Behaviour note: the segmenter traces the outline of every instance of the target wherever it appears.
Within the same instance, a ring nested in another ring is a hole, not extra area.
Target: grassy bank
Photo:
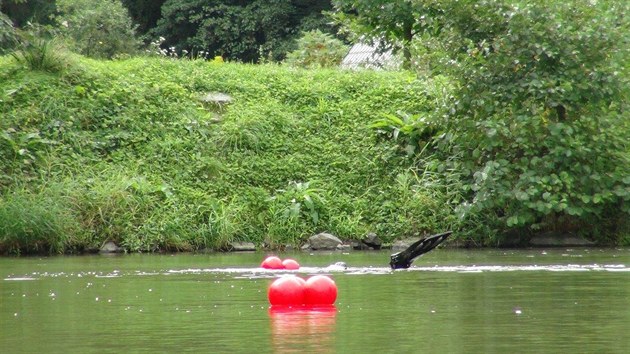
[[[104,62],[77,58],[71,68],[55,74],[23,69],[8,56],[0,59],[0,160],[0,253],[77,252],[97,248],[106,240],[114,240],[128,251],[220,249],[232,241],[250,241],[262,246],[277,247],[287,244],[298,245],[314,232],[327,231],[346,239],[360,238],[369,232],[375,232],[385,241],[456,227],[456,217],[448,201],[458,198],[447,177],[413,171],[416,164],[393,139],[382,139],[369,124],[390,113],[432,111],[441,88],[434,82],[419,81],[405,73],[346,72],[321,70],[308,71],[279,67],[146,58]],[[230,94],[233,102],[216,104],[199,99],[212,91]]]

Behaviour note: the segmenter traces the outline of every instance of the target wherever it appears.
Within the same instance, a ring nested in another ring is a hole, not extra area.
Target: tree
[[[156,26],[157,22],[161,17],[161,7],[167,0],[122,0],[123,5],[126,7],[135,24],[138,24],[137,32],[143,35]]]
[[[324,17],[321,13],[328,3],[287,0],[167,0],[162,7],[162,17],[151,32],[154,37],[165,37],[164,46],[172,47],[178,52],[198,53],[202,51],[214,56],[220,55],[230,59],[248,62],[257,62],[261,56],[279,60],[283,59],[286,52],[293,48],[293,42],[300,32],[320,23],[317,19]]]
[[[8,16],[13,21],[15,26],[20,27],[26,26],[28,22],[36,23],[44,25],[54,23],[51,17],[54,13],[56,8],[55,0],[45,0],[0,0],[0,10]]]
[[[431,149],[415,149],[423,153],[430,152],[442,157],[443,164],[421,168],[435,168],[438,172],[455,171],[462,176],[462,186],[468,199],[459,207],[463,214],[480,218],[497,233],[516,230],[522,234],[542,231],[579,232],[594,239],[617,242],[622,235],[630,233],[630,179],[630,153],[629,80],[630,34],[629,2],[618,0],[580,1],[568,3],[560,0],[428,0],[414,3],[406,2],[397,5],[410,6],[416,20],[414,39],[420,35],[429,52],[440,53],[435,59],[440,70],[451,78],[454,87],[442,98],[443,106],[432,116],[420,115],[412,122],[402,122],[413,130],[406,132],[408,140],[430,131],[443,132],[435,136]],[[385,6],[385,1],[336,1],[353,5],[353,24],[365,25],[362,33],[372,37],[389,34],[393,38],[400,38],[405,20],[391,21],[388,15],[369,8],[368,4]],[[432,17],[420,17],[416,6],[424,6]]]
[[[322,32],[318,30],[305,32],[298,42],[298,48],[292,52],[288,53],[285,62],[290,65],[307,68],[337,67],[348,52],[348,47],[341,41],[328,34]]]
[[[628,70],[627,59],[630,55],[630,22],[627,17],[630,6],[627,2],[610,0],[590,2],[488,0],[483,2],[471,1],[443,1],[444,16],[436,20],[441,23],[440,38],[449,59],[449,72],[459,83],[450,106],[441,123],[446,126],[450,143],[446,152],[460,156],[457,168],[467,172],[471,192],[470,207],[497,222],[500,229],[579,231],[592,238],[615,238],[628,231],[627,219],[630,212],[630,180],[627,173],[630,169],[630,135],[628,111]]]
[[[431,25],[435,16],[440,12],[440,8],[434,5],[432,1],[392,0],[333,0],[334,11],[333,18],[351,32],[364,39],[380,45],[382,51],[390,49],[402,49],[404,60],[403,67],[410,68],[412,57],[410,48],[412,41],[417,34],[423,32]]]
[[[104,0],[96,2],[88,0],[56,0],[59,14],[56,18],[61,34],[70,39],[72,48],[83,55],[98,58],[105,58],[109,59],[120,54],[132,54],[137,50],[139,43],[136,37],[135,28],[127,11],[122,5],[120,1],[114,0]]]

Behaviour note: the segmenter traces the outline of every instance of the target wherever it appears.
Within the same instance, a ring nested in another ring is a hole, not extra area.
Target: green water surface
[[[325,310],[277,311],[269,307],[266,292],[270,283],[284,272],[257,269],[265,253],[93,256],[30,258],[0,258],[0,353],[162,353],[186,352],[203,353],[630,353],[630,249],[565,249],[545,250],[436,250],[417,260],[411,269],[392,272],[387,267],[389,252],[309,253],[279,254],[297,259],[302,265],[297,275],[328,274],[338,285],[338,297],[334,308]],[[336,261],[345,261],[350,268],[344,270],[323,268]]]

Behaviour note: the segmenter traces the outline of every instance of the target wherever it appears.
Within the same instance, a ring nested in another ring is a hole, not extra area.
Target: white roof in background
[[[340,66],[347,69],[357,69],[364,68],[380,70],[381,69],[398,69],[400,65],[400,59],[394,55],[391,50],[382,53],[377,50],[379,44],[371,45],[364,43],[358,43],[353,45],[348,53],[341,63]]]

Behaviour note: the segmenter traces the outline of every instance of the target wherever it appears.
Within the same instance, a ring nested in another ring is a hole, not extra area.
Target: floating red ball
[[[268,298],[271,305],[280,306],[302,306],[305,302],[305,287],[306,283],[304,279],[296,276],[287,276],[276,279],[271,285],[268,290]]]
[[[337,287],[334,281],[326,275],[315,275],[306,280],[305,289],[305,304],[310,305],[333,305],[337,297]]]
[[[284,267],[281,259],[275,256],[269,256],[261,263],[261,267],[267,269],[284,269]]]
[[[283,267],[284,265],[284,269],[291,270],[296,270],[300,268],[300,266],[298,262],[292,259],[284,259],[282,262]]]

